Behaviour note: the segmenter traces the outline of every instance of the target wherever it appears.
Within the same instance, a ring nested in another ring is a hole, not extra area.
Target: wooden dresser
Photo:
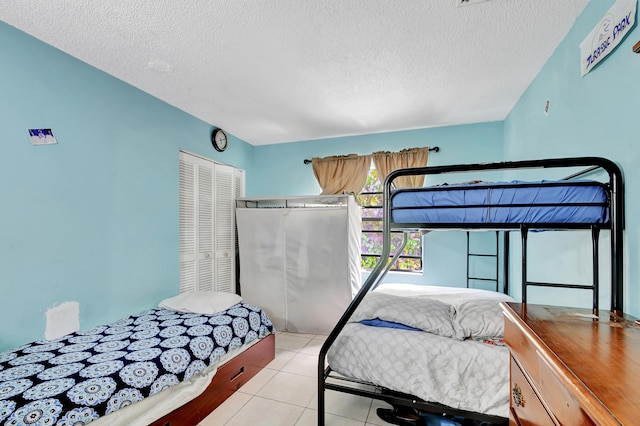
[[[510,425],[640,425],[640,326],[635,322],[635,318],[614,316],[601,311],[598,318],[592,315],[590,310],[518,303],[502,303],[505,319],[505,340],[511,351],[511,400]]]

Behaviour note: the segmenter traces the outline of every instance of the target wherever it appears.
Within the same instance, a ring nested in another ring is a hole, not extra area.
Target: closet
[[[236,201],[240,267],[240,288],[242,297],[246,302],[260,305],[268,314],[277,330],[303,333],[326,334],[332,329],[361,286],[361,264],[360,253],[361,231],[361,210],[353,196],[345,195],[275,198],[244,198]]]
[[[180,258],[180,292],[203,290],[211,290],[236,293],[236,237],[235,233],[234,200],[245,195],[245,182],[244,171],[236,168],[185,152],[179,151],[179,216],[180,238],[179,246]]]

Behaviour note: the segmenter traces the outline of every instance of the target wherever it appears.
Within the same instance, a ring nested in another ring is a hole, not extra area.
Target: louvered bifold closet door
[[[234,206],[235,204],[235,200],[241,198],[245,197],[245,175],[243,170],[233,168],[234,190]],[[235,207],[234,210],[235,213]]]
[[[180,161],[179,179],[180,205],[180,292],[210,290],[231,292],[235,293],[236,289],[235,279],[236,256],[235,199],[244,196],[244,171],[181,151],[179,155]]]
[[[196,226],[195,191],[195,175],[196,165],[186,161],[181,154],[179,164],[179,264],[180,292],[196,291],[197,284],[196,263]]]
[[[232,167],[216,164],[215,171],[215,187],[216,193],[215,216],[215,274],[216,290],[221,291],[235,293],[235,241],[234,204],[235,197],[234,186],[234,168]]]
[[[217,199],[214,203],[214,175],[213,168],[205,166],[198,166],[198,225],[197,229],[198,259],[198,290],[203,291],[209,291],[214,290],[214,272],[215,268],[214,237],[214,206],[217,205]]]

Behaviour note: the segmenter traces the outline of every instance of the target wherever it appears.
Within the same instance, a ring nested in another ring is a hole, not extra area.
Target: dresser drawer
[[[524,426],[530,425],[537,426],[556,425],[534,391],[531,385],[522,372],[520,368],[513,358],[511,360],[511,381],[510,385],[511,391],[511,399],[510,404],[512,412],[516,415],[517,424]]]
[[[504,333],[504,337],[505,341],[508,345],[511,352],[518,361],[524,371],[527,371],[528,375],[535,381],[538,376],[538,359],[536,354],[537,350],[534,344],[523,331],[521,327],[515,323],[507,316],[505,316]]]
[[[574,425],[593,425],[595,424],[584,411],[581,406],[569,392],[567,389],[571,387],[571,383],[562,384],[564,383],[554,372],[554,370],[542,354],[538,354],[539,360],[539,381],[538,388],[546,403],[555,416],[561,424],[569,426]]]

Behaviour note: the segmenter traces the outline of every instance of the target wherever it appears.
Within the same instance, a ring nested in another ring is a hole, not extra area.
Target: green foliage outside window
[[[382,207],[383,203],[382,184],[378,178],[376,169],[372,167],[362,192],[358,195],[362,211],[362,239],[361,243],[362,265],[363,270],[372,270],[378,262],[382,249],[383,240],[382,229]],[[422,238],[419,232],[409,234],[409,240],[401,256],[391,270],[411,272],[422,272]],[[395,253],[397,247],[401,246],[403,237],[402,233],[392,233],[391,256]]]

